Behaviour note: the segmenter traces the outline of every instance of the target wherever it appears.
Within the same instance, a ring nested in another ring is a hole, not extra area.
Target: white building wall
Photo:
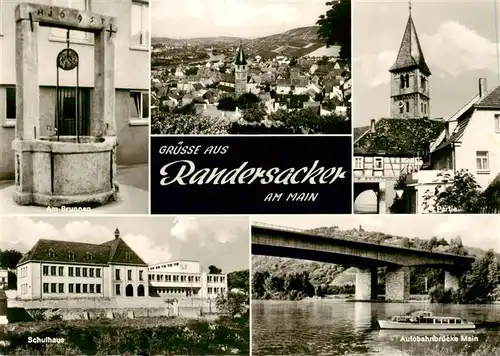
[[[103,274],[104,280],[103,285],[104,283],[104,296],[107,297],[112,297],[114,294],[114,287],[112,282],[113,280],[113,270],[111,266],[107,266],[104,270]]]
[[[172,261],[161,263],[155,264],[148,267],[149,273],[158,272],[183,273],[199,274],[201,270],[200,263],[196,261],[182,260],[178,260],[176,261]]]
[[[149,65],[137,65],[149,63],[149,45],[142,48],[132,45],[131,38],[131,0],[100,1],[96,0],[90,0],[91,11],[98,14],[117,17],[119,29],[115,35],[115,67],[117,75],[115,75],[115,88],[140,89],[149,89]],[[0,84],[14,85],[16,81],[15,42],[15,8],[21,2],[17,0],[1,0],[0,5],[0,52],[1,56],[0,67]],[[39,27],[39,80],[40,86],[56,86],[56,76],[55,59],[59,51],[66,47],[65,38],[58,38],[54,36],[54,32],[49,27]],[[80,42],[70,45],[79,53],[80,61],[80,87],[94,87],[94,49],[92,43],[81,39],[73,42]],[[30,0],[29,3],[53,5],[65,7],[65,1],[37,0]],[[61,85],[74,85],[74,73],[70,72],[62,74]]]
[[[461,140],[462,142],[461,146],[456,148],[456,166],[457,170],[464,169],[468,169],[470,173],[474,174],[478,182],[483,189],[487,187],[500,172],[500,133],[495,133],[495,115],[500,115],[500,110],[477,110],[473,115],[469,122]],[[478,172],[476,161],[476,151],[488,151],[489,169],[487,172]]]
[[[131,285],[133,289],[133,295],[134,297],[138,296],[138,288],[141,284],[144,288],[144,296],[149,296],[148,279],[148,268],[145,266],[119,265],[112,265],[110,270],[112,270],[111,277],[112,277],[111,282],[112,280],[111,296],[116,297],[126,297],[126,290],[127,286]],[[116,295],[116,285],[120,285],[120,295]],[[116,279],[116,272],[118,269],[120,272],[119,280]],[[131,279],[128,278],[128,271],[131,271]],[[142,270],[142,280],[140,280],[140,273]]]
[[[86,298],[107,297],[105,285],[105,267],[101,265],[85,265],[37,262],[31,262],[17,268],[18,281],[17,282],[17,294],[20,299],[59,299],[72,297],[79,298]],[[51,293],[51,284],[56,283],[56,293]],[[59,293],[59,284],[64,284],[64,293]],[[49,275],[44,275],[43,271],[44,266],[48,267]],[[56,267],[56,275],[51,275],[51,267]],[[83,268],[87,268],[87,277],[83,277]],[[90,268],[94,268],[94,277],[90,277]],[[44,284],[48,284],[49,292],[44,292]],[[73,284],[73,293],[69,293],[69,284]],[[76,284],[80,284],[80,293],[76,293]],[[95,285],[100,285],[101,291],[97,294]],[[59,267],[63,267],[63,276],[59,275]],[[80,268],[80,277],[76,276],[76,268]],[[83,293],[83,285],[87,284],[87,293]],[[94,285],[94,293],[90,293],[90,284]],[[73,268],[73,276],[69,276],[69,268]],[[96,269],[100,269],[100,277],[96,277]]]

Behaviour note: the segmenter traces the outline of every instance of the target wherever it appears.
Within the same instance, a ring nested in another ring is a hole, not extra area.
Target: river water
[[[367,355],[386,356],[444,354],[448,355],[471,354],[481,346],[500,337],[500,328],[480,328],[469,331],[420,331],[380,330],[376,320],[417,310],[431,310],[435,315],[446,316],[458,316],[472,321],[491,322],[500,322],[500,305],[449,305],[418,303],[375,303],[339,301],[323,299],[296,301],[252,301],[252,355]],[[427,341],[414,341],[427,337]]]

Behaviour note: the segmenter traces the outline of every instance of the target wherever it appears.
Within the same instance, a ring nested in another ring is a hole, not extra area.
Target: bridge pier
[[[444,280],[444,286],[445,290],[449,289],[453,290],[457,290],[459,287],[459,276],[451,272],[447,271],[445,271]]]
[[[385,299],[388,300],[399,301],[403,301],[408,299],[410,294],[410,284],[409,267],[398,267],[394,268],[388,267],[386,271],[386,284]]]
[[[364,301],[372,300],[376,299],[377,295],[377,268],[357,268],[356,271],[355,297],[355,300]]]

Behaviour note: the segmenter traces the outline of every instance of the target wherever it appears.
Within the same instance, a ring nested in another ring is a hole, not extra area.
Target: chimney
[[[479,97],[482,98],[486,95],[487,91],[487,79],[485,78],[480,78],[479,81]]]
[[[375,119],[371,119],[371,123],[370,130],[371,133],[375,133]]]
[[[445,123],[445,139],[448,139],[450,136],[450,122],[448,121],[446,122]]]
[[[118,239],[120,236],[120,232],[118,228],[116,228],[114,232],[115,239]]]

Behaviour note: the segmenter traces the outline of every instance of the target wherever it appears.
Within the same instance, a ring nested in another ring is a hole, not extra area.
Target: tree
[[[292,57],[289,64],[291,67],[296,66],[298,62],[296,57]]]
[[[500,179],[497,177],[486,189],[481,195],[483,199],[484,205],[484,210],[482,213],[500,213]]]
[[[321,15],[316,24],[319,25],[318,34],[320,38],[325,39],[327,47],[334,45],[340,45],[340,58],[350,63],[351,59],[351,4],[350,0],[341,0],[339,1],[331,1],[326,3],[330,8],[325,15]]]
[[[246,93],[244,94],[243,94],[238,98],[236,102],[238,107],[241,109],[245,109],[257,106],[260,101],[259,97],[252,93]]]
[[[484,303],[489,301],[491,297],[490,296],[496,286],[489,278],[490,265],[494,262],[495,256],[493,250],[489,250],[484,256],[475,260],[472,265],[470,270],[465,275],[464,297],[466,302],[477,303]]]
[[[269,273],[267,272],[255,272],[252,277],[252,294],[257,298],[263,297],[266,291],[265,288],[265,282],[268,277],[269,277]]]
[[[209,274],[220,274],[222,273],[222,269],[219,268],[213,265],[211,265],[207,268],[209,268]]]
[[[454,212],[471,213],[480,213],[485,207],[485,200],[481,194],[480,187],[474,176],[466,170],[462,170],[455,172],[453,179],[451,184],[447,184],[450,178],[448,173],[441,173],[441,175],[444,185],[437,185],[433,192],[429,191],[425,191],[423,207],[429,212],[454,213]]]
[[[199,67],[193,67],[186,69],[185,74],[188,75],[197,75],[199,69],[197,68]]]
[[[247,122],[261,122],[265,119],[266,113],[264,106],[262,105],[251,107],[245,110],[244,109],[243,119]]]
[[[8,289],[14,290],[17,289],[17,275],[14,273],[10,271],[8,271],[8,275],[7,288]]]
[[[237,106],[237,103],[233,98],[229,97],[224,97],[220,99],[217,107],[219,110],[226,111],[235,111]]]
[[[218,310],[222,315],[232,317],[232,318],[244,316],[248,310],[248,296],[244,294],[238,293],[229,292],[225,295],[219,295],[216,300],[216,306]]]
[[[15,269],[18,263],[21,259],[22,257],[22,253],[16,250],[12,249],[10,250],[0,250],[0,267],[2,268]]]
[[[230,291],[234,288],[236,288],[245,291],[248,295],[249,291],[249,270],[241,270],[243,271],[239,271],[228,273],[227,277],[228,281],[228,288]]]

